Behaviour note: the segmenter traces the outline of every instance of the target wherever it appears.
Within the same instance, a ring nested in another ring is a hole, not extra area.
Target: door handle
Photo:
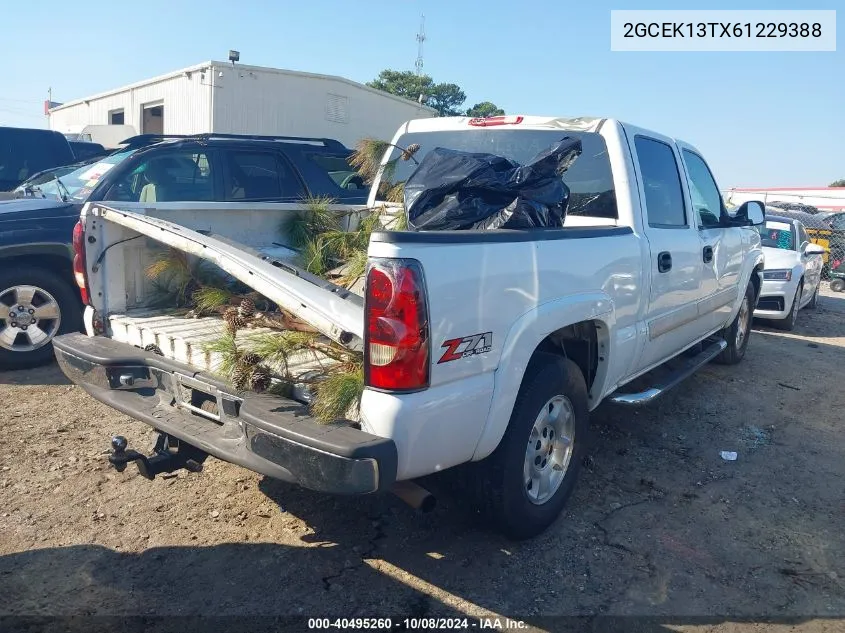
[[[672,263],[671,254],[667,251],[658,253],[658,272],[663,273],[667,272],[672,268]]]
[[[708,263],[712,262],[713,258],[713,250],[712,246],[705,246],[703,249],[703,259],[704,263]]]

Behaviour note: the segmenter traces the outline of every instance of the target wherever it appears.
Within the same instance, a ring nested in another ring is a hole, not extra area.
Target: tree
[[[466,111],[466,116],[480,118],[505,115],[505,111],[500,108],[491,102],[485,101],[486,102],[477,103]]]
[[[461,115],[462,111],[459,109],[466,99],[466,94],[455,84],[447,83],[433,85],[425,103],[439,112],[441,116],[452,116]]]
[[[460,108],[466,100],[466,95],[458,85],[451,83],[436,84],[429,75],[418,75],[411,71],[398,71],[387,69],[380,72],[376,79],[367,83],[368,86],[414,101],[419,101],[422,95],[425,104],[436,109],[441,116],[452,116],[464,114]]]
[[[845,187],[845,179],[841,179],[833,182],[828,186],[832,187]]]
[[[431,94],[434,83],[431,77],[427,75],[417,75],[410,71],[398,71],[386,69],[380,72],[376,79],[366,84],[370,87],[417,102],[421,95],[426,96]]]

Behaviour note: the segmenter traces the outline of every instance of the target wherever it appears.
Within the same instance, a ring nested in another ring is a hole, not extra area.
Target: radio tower
[[[418,55],[415,64],[416,74],[421,77],[423,68],[423,58],[424,42],[426,38],[424,28],[425,16],[421,15],[420,29],[416,37],[418,44]]]

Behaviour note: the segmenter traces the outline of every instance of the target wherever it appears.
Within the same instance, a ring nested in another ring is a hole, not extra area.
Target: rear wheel
[[[717,363],[730,365],[739,363],[743,358],[750,338],[753,315],[753,308],[756,298],[756,292],[753,284],[749,283],[744,294],[737,316],[730,326],[721,331],[721,335],[727,343],[726,349],[714,359]]]
[[[551,354],[539,354],[530,364],[519,392],[507,430],[496,451],[478,465],[481,470],[479,495],[482,508],[506,536],[513,539],[530,538],[540,533],[556,520],[573,490],[584,454],[588,430],[587,388],[581,371],[573,361]]]
[[[69,283],[54,273],[36,267],[25,271],[11,270],[0,272],[0,369],[21,369],[45,364],[53,359],[52,339],[58,334],[81,329],[82,324],[80,302]]]
[[[796,293],[793,300],[789,315],[785,319],[774,321],[778,328],[788,331],[793,331],[796,325],[798,314],[800,307],[800,303],[803,292],[803,281],[800,281]]]
[[[830,283],[830,290],[833,292],[842,292],[845,288],[845,280],[841,279],[833,279]]]

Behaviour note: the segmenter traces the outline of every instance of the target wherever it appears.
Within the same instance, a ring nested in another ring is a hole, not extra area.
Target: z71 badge
[[[440,346],[447,349],[438,362],[438,364],[489,352],[492,348],[492,332],[485,332],[464,337],[447,340]]]

